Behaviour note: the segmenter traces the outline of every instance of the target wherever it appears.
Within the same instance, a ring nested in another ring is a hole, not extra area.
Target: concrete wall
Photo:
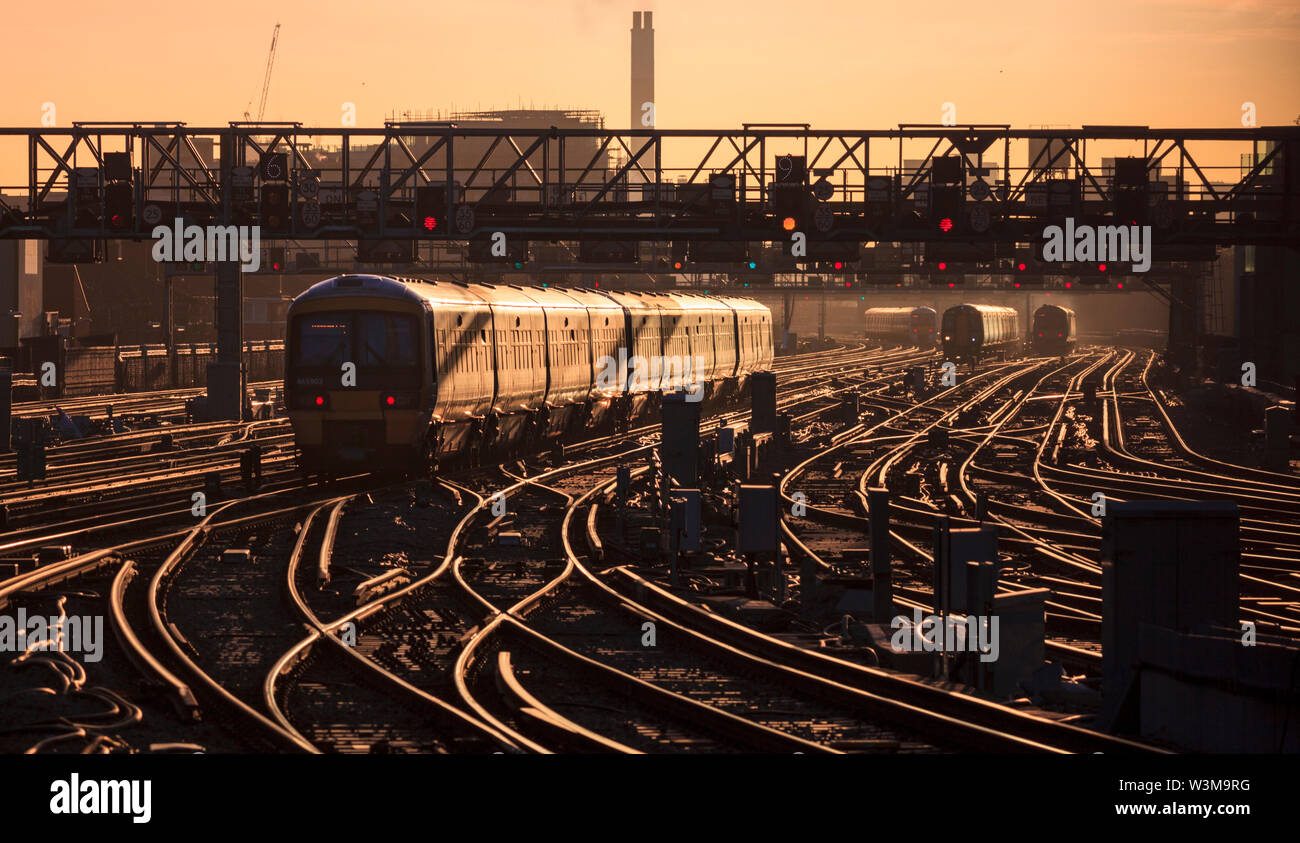
[[[0,240],[0,347],[17,347],[20,337],[40,335],[41,330],[43,302],[42,285],[44,258],[44,243],[36,240]],[[23,316],[19,319],[9,316],[14,312],[20,312]]]

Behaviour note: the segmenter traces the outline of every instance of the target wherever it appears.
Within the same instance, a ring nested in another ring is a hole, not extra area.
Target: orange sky
[[[134,0],[125,4],[70,0],[53,5],[24,1],[5,4],[5,84],[0,100],[0,126],[38,126],[43,103],[54,102],[57,126],[76,120],[183,120],[192,125],[223,125],[257,103],[272,26],[282,24],[266,116],[324,127],[339,126],[342,102],[356,102],[359,125],[377,125],[394,109],[572,106],[602,110],[613,129],[628,122],[630,13],[635,7],[655,10],[658,127],[723,129],[748,121],[810,122],[814,128],[887,128],[902,122],[939,122],[942,103],[955,102],[958,122],[1004,122],[1015,126],[1107,123],[1161,126],[1240,126],[1242,102],[1253,101],[1261,125],[1290,123],[1300,115],[1300,0],[1117,0],[976,4],[937,0],[874,2],[867,0],[480,0],[462,3],[408,0],[356,4],[339,0],[224,0],[199,4]],[[8,166],[12,147],[1,145],[0,160]]]

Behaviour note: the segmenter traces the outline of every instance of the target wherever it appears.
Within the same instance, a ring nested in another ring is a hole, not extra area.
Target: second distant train
[[[864,334],[867,339],[885,343],[926,348],[934,347],[937,330],[937,313],[934,308],[923,307],[871,307],[864,312]]]
[[[962,304],[946,309],[942,317],[941,332],[944,355],[950,360],[975,360],[992,355],[1003,356],[1017,349],[1020,344],[1018,311],[1012,307],[971,304]]]
[[[1056,305],[1042,305],[1034,313],[1030,336],[1031,346],[1035,354],[1050,355],[1062,355],[1072,353],[1076,347],[1076,316],[1072,309]]]

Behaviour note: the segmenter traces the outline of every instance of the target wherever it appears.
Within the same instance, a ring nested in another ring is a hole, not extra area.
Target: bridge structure
[[[279,250],[267,269],[283,268],[288,243],[299,249],[294,264],[308,270],[341,264],[408,272],[439,266],[450,249],[499,279],[593,273],[679,274],[717,284],[808,283],[802,274],[816,271],[828,287],[925,282],[956,288],[969,276],[1006,275],[1029,287],[1072,276],[1092,285],[1134,272],[1125,260],[1044,262],[1040,246],[1047,227],[1066,223],[1149,231],[1151,271],[1133,276],[1177,305],[1176,278],[1202,271],[1221,246],[1294,247],[1300,244],[1300,126],[1228,129],[1090,125],[1077,129],[1016,129],[1002,124],[906,125],[884,130],[814,130],[806,125],[749,124],[726,130],[460,128],[453,123],[394,121],[377,128],[322,129],[295,123],[232,122],[225,127],[192,127],[176,122],[79,122],[69,127],[0,128],[0,174],[7,149],[26,159],[22,177],[0,177],[0,240],[49,240],[48,261],[101,261],[107,240],[150,240],[159,228],[240,228]],[[189,266],[216,274],[218,357],[208,381],[220,416],[239,413],[242,275],[239,260],[205,254]]]

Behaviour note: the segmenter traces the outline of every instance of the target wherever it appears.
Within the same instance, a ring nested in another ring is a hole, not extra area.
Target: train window
[[[414,318],[405,315],[390,313],[366,313],[357,314],[358,336],[357,361],[360,366],[407,367],[416,365],[416,353],[417,339]]]
[[[609,324],[609,319],[607,316],[604,321],[604,323],[607,327]]]
[[[569,333],[570,333],[570,340],[572,341],[576,339],[576,333],[572,328]]]
[[[520,317],[516,317],[515,324],[516,327],[519,327],[521,325],[521,321]]]
[[[461,326],[463,323],[463,314],[458,314],[457,319],[457,326]]]
[[[337,369],[350,355],[352,326],[351,316],[346,314],[318,314],[298,317],[296,321],[296,340],[294,344],[295,363],[300,366],[329,366]]]

